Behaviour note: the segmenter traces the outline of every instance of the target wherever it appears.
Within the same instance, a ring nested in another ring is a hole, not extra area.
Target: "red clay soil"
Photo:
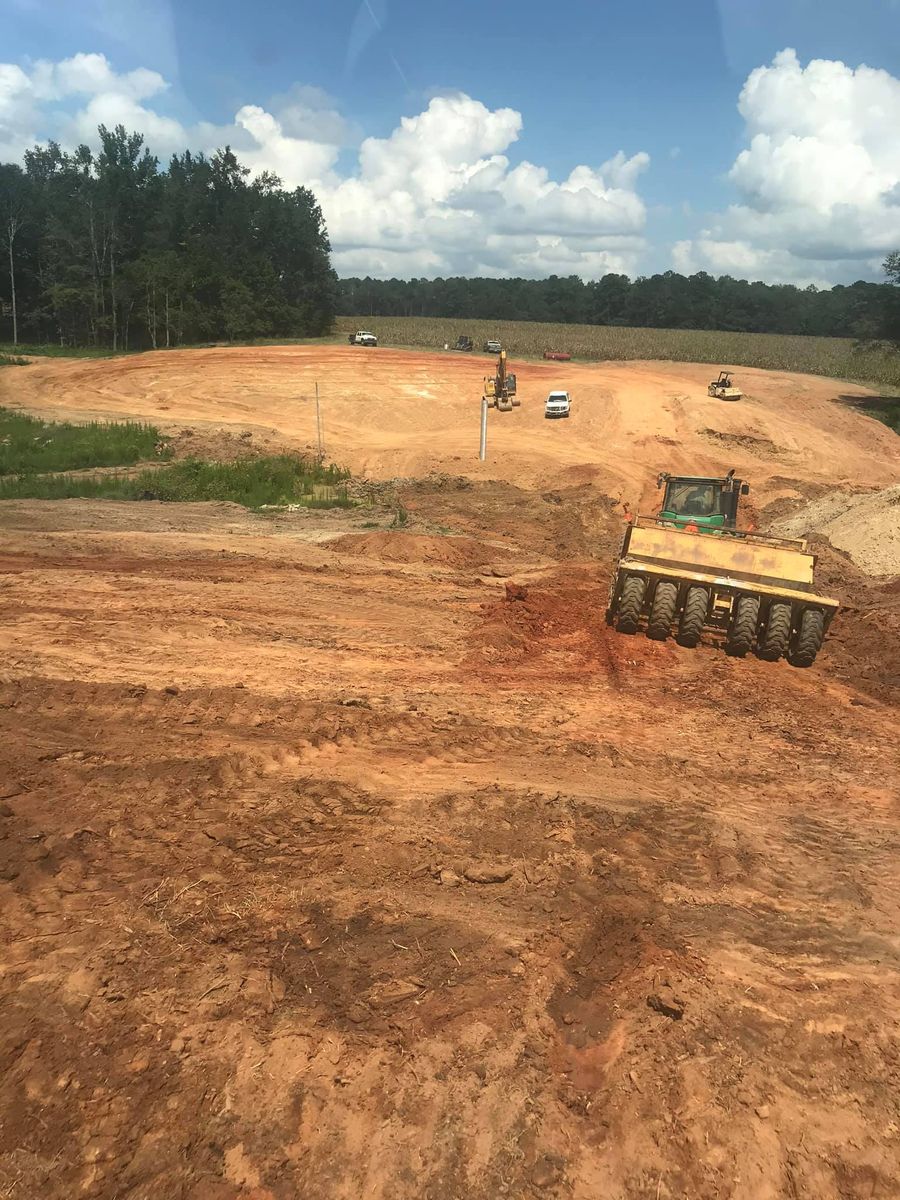
[[[432,536],[391,531],[345,534],[328,542],[328,547],[343,555],[358,556],[389,562],[409,564],[426,563],[451,567],[479,567],[508,560],[511,556],[505,547],[492,547],[469,538],[456,536]]]
[[[474,459],[482,359],[317,347],[167,352],[102,362],[49,362],[2,374],[0,402],[63,415],[133,415],[193,428],[199,444],[308,445],[313,381],[323,384],[328,452],[366,475],[383,508],[253,515],[235,506],[70,501],[0,503],[0,1197],[4,1200],[518,1200],[866,1200],[900,1196],[900,898],[897,736],[900,593],[822,542],[816,583],[843,602],[822,654],[810,670],[726,656],[709,636],[696,650],[615,633],[603,621],[611,566],[623,532],[623,503],[649,505],[658,468],[749,476],[754,519],[839,487],[888,486],[900,477],[893,434],[834,401],[844,384],[783,374],[741,373],[748,400],[726,406],[705,396],[708,367],[670,364],[521,364],[522,409],[492,416],[489,462]],[[544,423],[539,400],[549,386],[568,386],[575,396],[571,422]]]
[[[409,532],[378,532],[379,557],[338,552],[319,538],[363,533],[349,516],[293,514],[276,522],[201,506],[13,504],[5,511],[0,702],[2,994],[0,1184],[10,1199],[221,1200],[507,1197],[841,1200],[898,1194],[898,845],[894,707],[872,692],[850,642],[808,671],[616,635],[603,622],[609,564],[545,562],[538,513],[554,522],[560,506],[537,497],[525,504],[519,545],[485,520],[485,495],[476,510],[491,540],[517,550],[522,571],[493,578],[478,564],[415,561]],[[407,502],[430,512],[477,493],[419,489]]]

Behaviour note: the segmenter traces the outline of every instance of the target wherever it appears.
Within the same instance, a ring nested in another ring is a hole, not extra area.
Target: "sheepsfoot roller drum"
[[[752,650],[763,660],[774,661],[782,657],[796,667],[812,665],[839,603],[814,591],[815,558],[805,542],[734,529],[738,498],[748,487],[732,475],[716,480],[659,478],[669,484],[661,515],[637,518],[627,529],[610,591],[606,620],[620,632],[633,635],[643,628],[649,638],[661,641],[673,636],[683,646],[696,647],[705,629],[719,631],[727,654],[741,658]],[[706,507],[718,513],[719,524],[700,524],[713,518],[714,512],[683,511],[693,505],[696,510],[705,495]]]

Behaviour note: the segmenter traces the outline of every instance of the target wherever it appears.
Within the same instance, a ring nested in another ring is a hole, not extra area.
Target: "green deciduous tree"
[[[10,296],[10,311],[12,326],[12,341],[14,345],[18,342],[17,260],[23,240],[21,236],[28,212],[28,194],[27,183],[21,168],[13,164],[0,164],[0,240],[0,245],[5,246]]]
[[[82,145],[69,154],[54,143],[26,152],[24,166],[0,165],[0,248],[4,252],[0,300],[11,312],[13,336],[122,349],[171,346],[202,339],[319,335],[331,328],[336,304],[336,278],[330,266],[330,248],[320,208],[309,189],[285,190],[276,176],[265,174],[253,181],[228,146],[208,158],[188,152],[173,157],[165,170],[148,151],[140,134],[100,126],[98,153]]]
[[[802,334],[867,338],[877,336],[892,297],[900,298],[900,288],[863,281],[830,289],[765,284],[699,272],[689,277],[671,271],[632,280],[622,274],[610,274],[588,283],[575,276],[540,279],[463,279],[405,280],[345,279],[338,281],[337,309],[348,316],[430,316],[456,319],[496,319]],[[898,256],[892,256],[894,278],[898,280]]]
[[[883,264],[883,269],[890,282],[889,291],[885,301],[882,316],[882,335],[900,345],[900,250],[890,253]]]

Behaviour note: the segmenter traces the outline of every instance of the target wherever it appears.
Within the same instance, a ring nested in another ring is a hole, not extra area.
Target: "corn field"
[[[478,351],[489,337],[499,339],[510,354],[523,358],[539,358],[547,348],[569,352],[575,359],[593,361],[662,360],[741,366],[815,374],[876,385],[884,389],[900,388],[900,353],[885,346],[863,346],[853,340],[776,334],[602,326],[412,317],[337,317],[336,329],[342,337],[362,327],[378,335],[380,346],[441,349],[447,343],[453,345],[460,334],[471,335]]]

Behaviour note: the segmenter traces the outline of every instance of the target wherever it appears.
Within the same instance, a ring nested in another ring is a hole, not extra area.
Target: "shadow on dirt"
[[[900,434],[900,396],[864,396],[841,394],[836,398],[843,405],[878,419],[896,432]]]

